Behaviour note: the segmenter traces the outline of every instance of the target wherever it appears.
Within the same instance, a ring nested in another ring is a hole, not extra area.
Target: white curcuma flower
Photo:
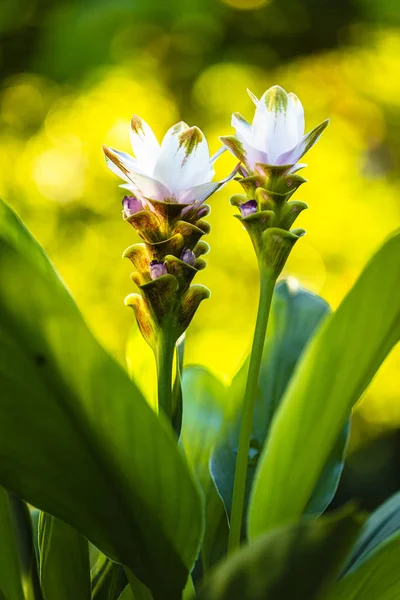
[[[236,169],[222,181],[212,182],[214,174],[213,164],[226,148],[221,148],[214,156],[210,158],[208,145],[204,135],[199,128],[189,126],[182,121],[169,129],[160,145],[149,125],[136,115],[131,120],[130,138],[134,156],[103,146],[108,167],[126,182],[121,187],[128,189],[145,205],[146,199],[187,204],[200,204],[235,176]]]
[[[256,109],[252,124],[248,123],[238,112],[232,115],[232,125],[236,130],[236,136],[227,136],[219,138],[233,154],[252,171],[257,163],[274,166],[292,166],[292,173],[306,165],[299,165],[293,168],[307,151],[317,142],[322,132],[329,123],[329,118],[307,134],[304,134],[305,129],[304,112],[302,104],[295,94],[287,92],[279,86],[273,86],[265,92],[259,101],[248,89],[249,94],[256,106]]]

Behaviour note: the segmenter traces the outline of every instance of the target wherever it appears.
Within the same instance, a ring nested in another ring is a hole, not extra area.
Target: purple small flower
[[[143,208],[141,201],[137,197],[132,195],[133,196],[124,196],[122,202],[123,210],[122,212],[123,218],[127,219],[134,214],[142,210]]]
[[[154,260],[150,262],[150,275],[152,280],[154,280],[158,278],[163,275],[167,274],[167,270],[165,262],[160,262],[156,260]]]
[[[184,248],[184,249],[181,254],[181,260],[190,265],[190,266],[194,266],[195,260],[196,262],[196,257],[193,251],[192,251],[188,248]]]
[[[241,216],[244,218],[256,212],[257,212],[257,202],[254,200],[250,200],[246,202],[239,206],[241,212]]]

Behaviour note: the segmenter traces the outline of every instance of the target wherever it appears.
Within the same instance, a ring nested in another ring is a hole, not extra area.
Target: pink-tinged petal
[[[165,200],[171,198],[173,194],[171,192],[167,187],[160,182],[153,178],[137,173],[131,172],[129,176],[131,180],[137,187],[140,192],[145,197],[156,200]]]
[[[252,132],[252,128],[250,124],[240,113],[233,113],[231,120],[231,125],[235,128],[237,137],[241,141],[247,142],[247,143],[251,144]]]
[[[256,106],[258,106],[259,101],[257,97],[252,93],[250,89],[247,88],[247,92],[249,96]]]
[[[131,120],[130,137],[132,148],[140,171],[149,176],[152,176],[158,158],[160,154],[160,145],[150,127],[146,122],[136,115],[134,115]]]
[[[161,153],[156,165],[154,172],[154,177],[166,185],[172,192],[177,193],[181,192],[189,186],[199,184],[207,180],[210,174],[209,155],[208,145],[204,135],[198,127],[189,127],[185,124],[180,123],[169,130],[164,138],[161,148]]]
[[[285,90],[279,86],[274,86],[266,91],[258,103],[252,125],[252,146],[260,150],[267,152],[271,164],[275,164],[278,157],[283,153],[293,148],[299,142],[300,138],[298,132],[298,111],[292,104]]]
[[[199,185],[195,186],[184,191],[179,194],[177,198],[179,203],[188,204],[194,204],[192,203],[201,204],[214,193],[218,190],[222,188],[225,184],[234,178],[238,172],[240,164],[238,164],[232,172],[224,179],[218,182],[212,182]]]
[[[297,129],[298,141],[304,136],[305,126],[304,110],[301,102],[297,96],[292,92],[288,94],[290,109],[296,117]]]
[[[293,149],[280,155],[277,162],[280,165],[293,164],[297,163],[300,158],[317,142],[322,133],[329,123],[329,119],[328,119],[319,125],[306,135],[303,138]]]

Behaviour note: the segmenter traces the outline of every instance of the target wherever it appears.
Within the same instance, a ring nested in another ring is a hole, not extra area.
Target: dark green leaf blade
[[[370,262],[335,314],[328,319],[311,342],[292,379],[272,426],[269,440],[261,458],[253,490],[249,513],[249,532],[251,537],[255,537],[275,527],[298,520],[306,507],[317,480],[352,407],[365,390],[386,356],[400,336],[400,304],[398,300],[398,287],[400,279],[400,235],[395,235],[378,252]]]
[[[122,368],[103,351],[87,328],[76,306],[42,250],[10,209],[1,202],[0,207],[0,375],[2,386],[0,405],[0,481],[35,506],[63,520],[80,531],[107,555],[131,568],[137,576],[151,586],[155,597],[178,597],[197,554],[202,531],[202,510],[201,499],[169,424],[161,417],[157,417]]]
[[[24,600],[20,563],[18,553],[18,549],[13,521],[12,510],[10,506],[10,496],[7,491],[0,487],[0,600]]]
[[[280,528],[262,536],[250,545],[245,546],[215,570],[196,597],[200,600],[273,600],[324,600],[339,574],[342,565],[362,523],[347,508],[345,513],[338,516],[322,517],[316,521],[306,520],[297,525]]]
[[[346,566],[345,572],[351,571],[365,561],[371,552],[379,545],[394,534],[400,531],[400,492],[398,492],[380,506],[369,516],[362,529]]]
[[[333,588],[332,593],[329,597],[329,600],[397,600],[400,596],[400,577],[399,573],[400,553],[400,534],[396,533],[375,548],[365,561],[361,563],[353,570],[349,573]]]

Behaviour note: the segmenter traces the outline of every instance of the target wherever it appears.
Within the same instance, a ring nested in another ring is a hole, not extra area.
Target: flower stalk
[[[297,172],[306,165],[297,163],[318,140],[329,121],[325,121],[304,136],[304,112],[300,100],[293,94],[288,94],[277,85],[265,92],[260,101],[249,91],[256,108],[252,125],[236,112],[232,117],[232,124],[236,131],[236,136],[225,136],[220,138],[230,152],[241,161],[237,179],[245,193],[231,196],[231,204],[239,209],[239,214],[235,215],[249,234],[257,257],[260,277],[260,291],[259,304],[242,412],[242,417],[235,474],[228,552],[238,549],[241,540],[246,481],[255,402],[265,338],[267,330],[269,314],[275,285],[294,245],[306,232],[301,229],[290,229],[298,216],[307,206],[304,202],[291,200],[292,196],[305,181]]]
[[[234,485],[228,548],[228,552],[232,552],[239,547],[241,538],[242,524],[249,450],[253,423],[253,417],[260,369],[270,310],[276,279],[270,272],[264,273],[260,270],[260,289],[258,310],[253,340],[243,406],[242,418],[239,439]]]

